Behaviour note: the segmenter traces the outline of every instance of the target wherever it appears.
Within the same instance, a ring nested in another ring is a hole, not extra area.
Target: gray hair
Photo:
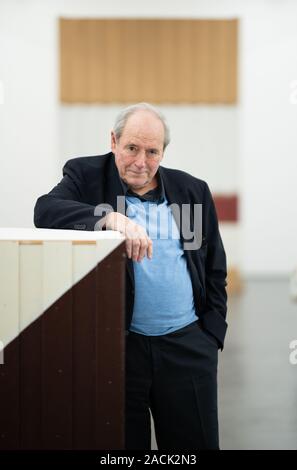
[[[165,118],[163,114],[156,108],[148,103],[143,102],[131,105],[123,109],[118,115],[115,121],[114,127],[114,131],[115,135],[118,140],[121,138],[123,131],[129,117],[139,111],[144,110],[148,111],[155,115],[162,123],[164,127],[164,142],[163,149],[165,150],[170,141],[170,131]]]

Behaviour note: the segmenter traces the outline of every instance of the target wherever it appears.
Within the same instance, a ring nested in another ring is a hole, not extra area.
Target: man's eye
[[[149,152],[150,155],[155,155],[153,156],[158,155],[158,151],[154,149],[151,149]]]

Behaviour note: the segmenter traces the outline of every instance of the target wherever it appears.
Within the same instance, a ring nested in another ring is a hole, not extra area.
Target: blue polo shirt
[[[143,196],[139,196],[130,190],[126,190],[127,217],[145,228],[153,243],[153,256],[151,260],[146,257],[140,262],[133,262],[135,283],[135,294],[133,314],[130,331],[146,335],[158,336],[169,333],[188,325],[198,319],[194,304],[192,284],[180,238],[178,228],[166,198],[162,182],[159,175],[158,179],[159,183],[158,188],[150,191]]]

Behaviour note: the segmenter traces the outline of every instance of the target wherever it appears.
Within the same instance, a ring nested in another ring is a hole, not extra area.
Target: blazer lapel
[[[111,152],[108,162],[108,166],[105,175],[105,181],[103,182],[104,186],[104,202],[111,206],[116,213],[118,210],[118,204],[117,197],[120,196],[124,197],[124,193],[117,168],[115,162],[114,156]]]
[[[169,178],[165,168],[161,167],[159,169],[162,178],[167,199],[171,207],[173,216],[179,229],[180,237],[182,245],[187,262],[193,285],[195,291],[194,296],[197,295],[196,288],[198,291],[198,300],[203,296],[203,289],[196,269],[192,251],[184,248],[185,239],[183,235],[181,219],[182,219],[182,214],[184,215],[182,209],[183,204],[186,204],[190,214],[190,229],[193,234],[194,226],[194,217],[192,207],[195,201],[191,200],[189,195],[186,191],[184,185],[183,187],[174,180]]]

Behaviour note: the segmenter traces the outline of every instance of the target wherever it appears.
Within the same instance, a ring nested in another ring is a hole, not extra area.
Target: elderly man
[[[118,117],[111,135],[111,152],[105,155],[70,159],[64,167],[62,180],[50,193],[39,198],[35,207],[34,223],[37,227],[92,230],[96,229],[117,230],[125,235],[127,259],[126,307],[126,449],[150,449],[151,434],[150,423],[150,409],[154,420],[158,449],[218,449],[217,375],[218,349],[222,349],[226,330],[226,259],[218,227],[216,212],[209,188],[205,182],[181,171],[160,167],[169,138],[169,132],[165,119],[158,110],[145,102],[125,108]],[[124,211],[117,208],[117,196],[124,198]]]

